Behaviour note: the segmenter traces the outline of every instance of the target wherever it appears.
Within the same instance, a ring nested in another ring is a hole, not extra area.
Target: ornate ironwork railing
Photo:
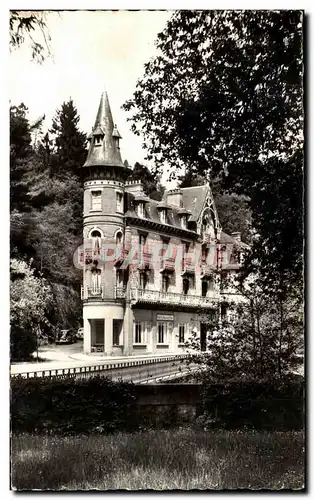
[[[186,306],[196,308],[211,308],[218,304],[220,295],[214,292],[209,292],[207,297],[177,293],[167,292],[163,292],[155,290],[150,290],[138,288],[133,288],[131,291],[131,297],[134,303],[146,303],[150,304],[154,303],[164,305]]]
[[[116,299],[125,298],[126,295],[126,291],[125,287],[115,287],[115,297]]]
[[[96,286],[84,285],[86,286],[81,286],[81,299],[84,300],[91,298],[104,298],[104,286]]]

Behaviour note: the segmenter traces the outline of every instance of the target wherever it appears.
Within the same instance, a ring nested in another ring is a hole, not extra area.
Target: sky
[[[31,51],[27,43],[10,53],[9,70],[9,97],[12,105],[17,105],[22,102],[29,108],[29,117],[31,121],[45,114],[44,130],[49,128],[56,110],[71,97],[77,107],[80,118],[80,127],[86,134],[90,132],[95,120],[101,93],[107,90],[114,120],[123,139],[120,144],[123,160],[127,159],[131,166],[137,161],[150,165],[145,159],[145,151],[141,148],[142,140],[130,131],[131,124],[127,122],[127,115],[121,108],[122,104],[132,96],[138,79],[144,74],[144,63],[156,54],[155,41],[159,32],[163,30],[171,16],[171,11],[104,11],[90,12],[86,11],[58,12],[46,11],[45,16],[48,29],[51,38],[50,45],[52,57],[46,59],[42,65],[37,64],[31,60]],[[37,32],[36,39],[41,40],[41,33]],[[173,183],[167,183],[167,187],[173,187]],[[163,174],[163,183],[167,177]]]

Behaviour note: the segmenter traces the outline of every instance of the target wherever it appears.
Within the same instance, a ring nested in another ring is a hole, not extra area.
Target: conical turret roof
[[[104,166],[111,165],[124,166],[121,156],[118,141],[121,136],[117,133],[117,129],[114,125],[107,92],[103,92],[101,96],[100,102],[95,122],[93,129],[89,137],[90,139],[90,145],[86,162],[85,162],[84,167],[95,166]]]

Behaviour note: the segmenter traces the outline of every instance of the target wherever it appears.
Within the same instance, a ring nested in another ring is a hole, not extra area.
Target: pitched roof
[[[207,184],[202,186],[197,186],[193,187],[181,188],[182,192],[182,203],[184,207],[190,210],[192,214],[190,218],[191,221],[197,221],[200,215],[204,205],[209,188]]]
[[[148,198],[147,198],[145,206],[145,215],[143,219],[147,219],[156,222],[160,223],[160,216],[158,208],[161,202]],[[167,212],[167,224],[181,229],[181,219],[179,215],[180,207],[176,207],[169,204]],[[134,209],[134,200],[136,197],[131,193],[126,192],[127,202],[127,211],[125,214],[126,217],[133,217],[138,218],[138,216]]]
[[[222,230],[220,236],[220,243],[224,244],[228,243],[233,244],[237,246],[239,246],[243,248],[251,248],[247,244],[234,238],[226,233],[225,234]]]
[[[118,140],[117,130],[114,126],[111,110],[107,93],[106,92],[101,95],[100,102],[95,122],[91,136],[92,136],[87,158],[84,167],[95,166],[95,165],[104,166],[108,165],[117,166],[124,166],[121,156],[120,150],[118,146]],[[95,145],[94,138],[92,137],[96,134],[105,134],[102,143]]]

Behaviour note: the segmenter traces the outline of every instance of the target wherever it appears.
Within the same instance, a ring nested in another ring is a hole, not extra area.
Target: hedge
[[[304,428],[305,414],[304,381],[302,377],[286,376],[280,380],[276,379],[271,380],[267,379],[258,381],[247,380],[205,384],[202,391],[202,415],[199,420],[205,427],[234,429],[246,427],[256,429],[275,430],[295,430]]]
[[[128,410],[134,398],[134,387],[132,383],[114,382],[106,378],[94,377],[87,379],[52,379],[48,380],[43,378],[27,379],[16,377],[11,382],[11,427],[13,432],[34,432],[53,431],[59,434],[74,434],[78,433],[85,434],[96,432],[108,433],[124,429],[127,418]]]
[[[299,378],[287,378],[281,381],[237,381],[199,385],[188,384],[184,387],[178,384],[146,386],[137,385],[127,382],[115,382],[98,376],[87,379],[26,379],[19,377],[11,380],[11,427],[13,432],[51,432],[62,435],[99,433],[108,433],[116,431],[130,431],[152,427],[157,428],[176,427],[187,423],[205,428],[219,428],[232,429],[245,427],[261,430],[298,430],[304,428],[304,380]]]

